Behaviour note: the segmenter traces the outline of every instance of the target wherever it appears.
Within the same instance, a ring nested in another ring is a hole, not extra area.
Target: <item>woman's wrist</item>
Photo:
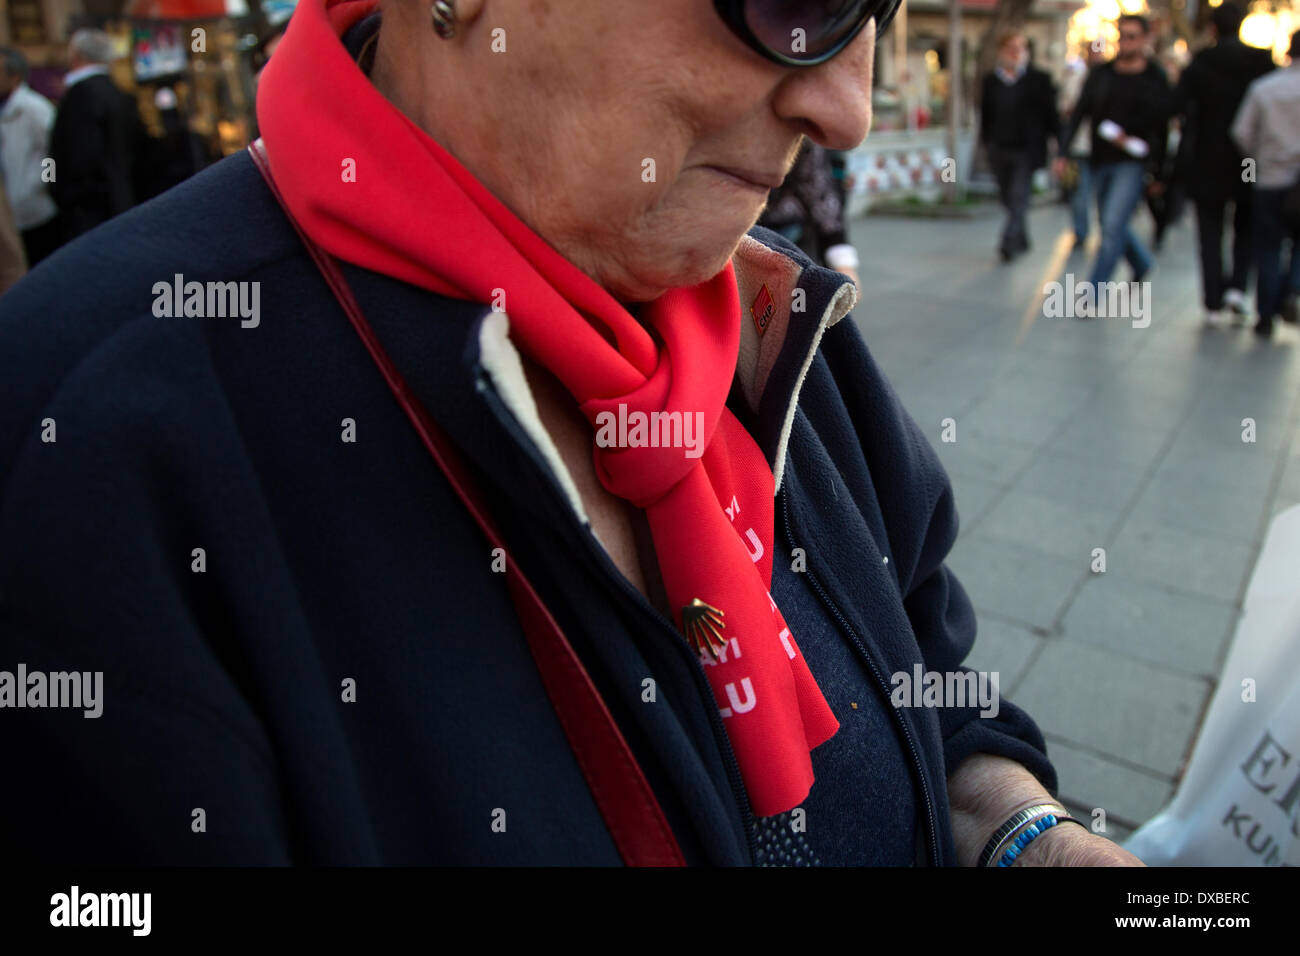
[[[1034,805],[1056,802],[1038,780],[1023,766],[1007,758],[981,753],[969,756],[948,779],[948,785],[953,834],[959,866],[975,866],[990,838],[999,827],[1017,812]],[[1040,839],[1047,846],[1060,841],[1049,832],[1034,840],[1026,849],[1027,854]]]
[[[1072,840],[1088,834],[1072,824],[1058,824],[1042,832],[1023,849],[1012,866],[1046,867],[1058,865],[1061,858],[1062,848],[1069,845]]]

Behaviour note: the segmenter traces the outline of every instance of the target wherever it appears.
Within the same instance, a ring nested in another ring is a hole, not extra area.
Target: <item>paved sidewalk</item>
[[[1008,266],[996,262],[997,214],[962,222],[869,217],[851,223],[866,295],[854,314],[872,351],[941,456],[955,486],[962,531],[949,561],[979,610],[980,632],[969,666],[1001,673],[1002,691],[1039,721],[1060,774],[1062,799],[1084,819],[1104,808],[1109,837],[1121,839],[1165,805],[1185,764],[1235,628],[1242,598],[1270,517],[1300,499],[1300,336],[1285,324],[1265,343],[1245,329],[1202,330],[1192,216],[1170,231],[1151,279],[1152,320],[1146,329],[1121,319],[1044,318],[1039,302],[1044,281],[1086,277],[1091,256],[1067,253],[1067,209],[1055,204],[1030,213],[1034,251]],[[1092,571],[1096,548],[1105,548],[1105,573]],[[1255,441],[1242,440],[1246,418],[1254,419]],[[943,442],[945,418],[955,426],[955,441]],[[1148,237],[1151,223],[1143,212],[1138,229]],[[1122,263],[1113,279],[1129,279]]]

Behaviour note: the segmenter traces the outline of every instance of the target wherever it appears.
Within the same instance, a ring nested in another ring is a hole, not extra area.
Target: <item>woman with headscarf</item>
[[[234,863],[1114,863],[1134,858],[1067,818],[1038,727],[959,664],[975,639],[972,605],[943,562],[957,531],[951,489],[939,463],[845,316],[859,297],[854,284],[753,223],[805,135],[826,148],[850,149],[867,134],[875,21],[889,22],[890,3],[517,0],[302,0],[259,85],[260,142],[66,248],[16,288],[0,328],[0,353],[19,359],[1,380],[0,655],[32,674],[78,674],[94,700],[84,721],[51,711],[46,693],[0,723],[6,754],[26,768],[23,788],[4,788],[0,808],[23,823],[8,849],[63,860]]]

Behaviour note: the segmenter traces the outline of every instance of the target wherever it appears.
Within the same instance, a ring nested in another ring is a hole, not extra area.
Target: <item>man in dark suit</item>
[[[55,163],[55,177],[50,188],[60,212],[65,242],[72,239],[136,204],[135,174],[145,135],[134,100],[115,85],[107,73],[113,54],[111,39],[100,30],[77,30],[71,38],[69,52],[70,72],[65,76],[66,91],[59,105],[51,137],[51,155]]]
[[[1197,54],[1180,79],[1175,96],[1175,111],[1185,118],[1177,165],[1196,206],[1205,320],[1211,326],[1227,325],[1230,320],[1242,321],[1248,310],[1245,296],[1252,257],[1251,180],[1241,154],[1229,137],[1229,127],[1251,81],[1274,69],[1269,51],[1249,48],[1237,38],[1243,11],[1228,1],[1211,10],[1211,23],[1216,43]],[[1227,204],[1233,204],[1231,268],[1225,272],[1222,251]]]
[[[981,118],[981,137],[999,187],[1000,199],[1008,214],[998,247],[1004,262],[1029,249],[1029,243],[1025,222],[1034,171],[1047,163],[1047,138],[1059,138],[1060,132],[1055,90],[1048,74],[1029,65],[1025,37],[1021,32],[1009,31],[1000,38],[996,68],[983,79]]]

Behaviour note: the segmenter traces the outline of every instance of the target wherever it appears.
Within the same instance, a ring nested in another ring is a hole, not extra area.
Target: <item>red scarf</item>
[[[653,447],[628,428],[629,447],[593,447],[597,473],[606,490],[646,511],[666,591],[679,629],[709,635],[708,623],[684,624],[682,609],[696,598],[722,613],[694,611],[716,620],[718,658],[701,654],[756,815],[769,816],[798,806],[814,783],[809,750],[830,738],[839,727],[770,595],[774,508],[774,477],[755,441],[725,405],[738,357],[741,313],[733,267],[696,287],[673,289],[645,307],[639,322],[613,297],[531,231],[449,154],[375,90],[339,40],[345,31],[377,7],[377,0],[302,0],[260,81],[256,110],[272,171],[295,218],[313,240],[340,259],[447,296],[487,303],[503,288],[513,344],[563,383],[596,429],[625,404],[630,423],[637,413],[680,412],[683,422],[703,412],[705,451],[691,458],[682,447]],[[659,345],[640,322],[659,332]]]

